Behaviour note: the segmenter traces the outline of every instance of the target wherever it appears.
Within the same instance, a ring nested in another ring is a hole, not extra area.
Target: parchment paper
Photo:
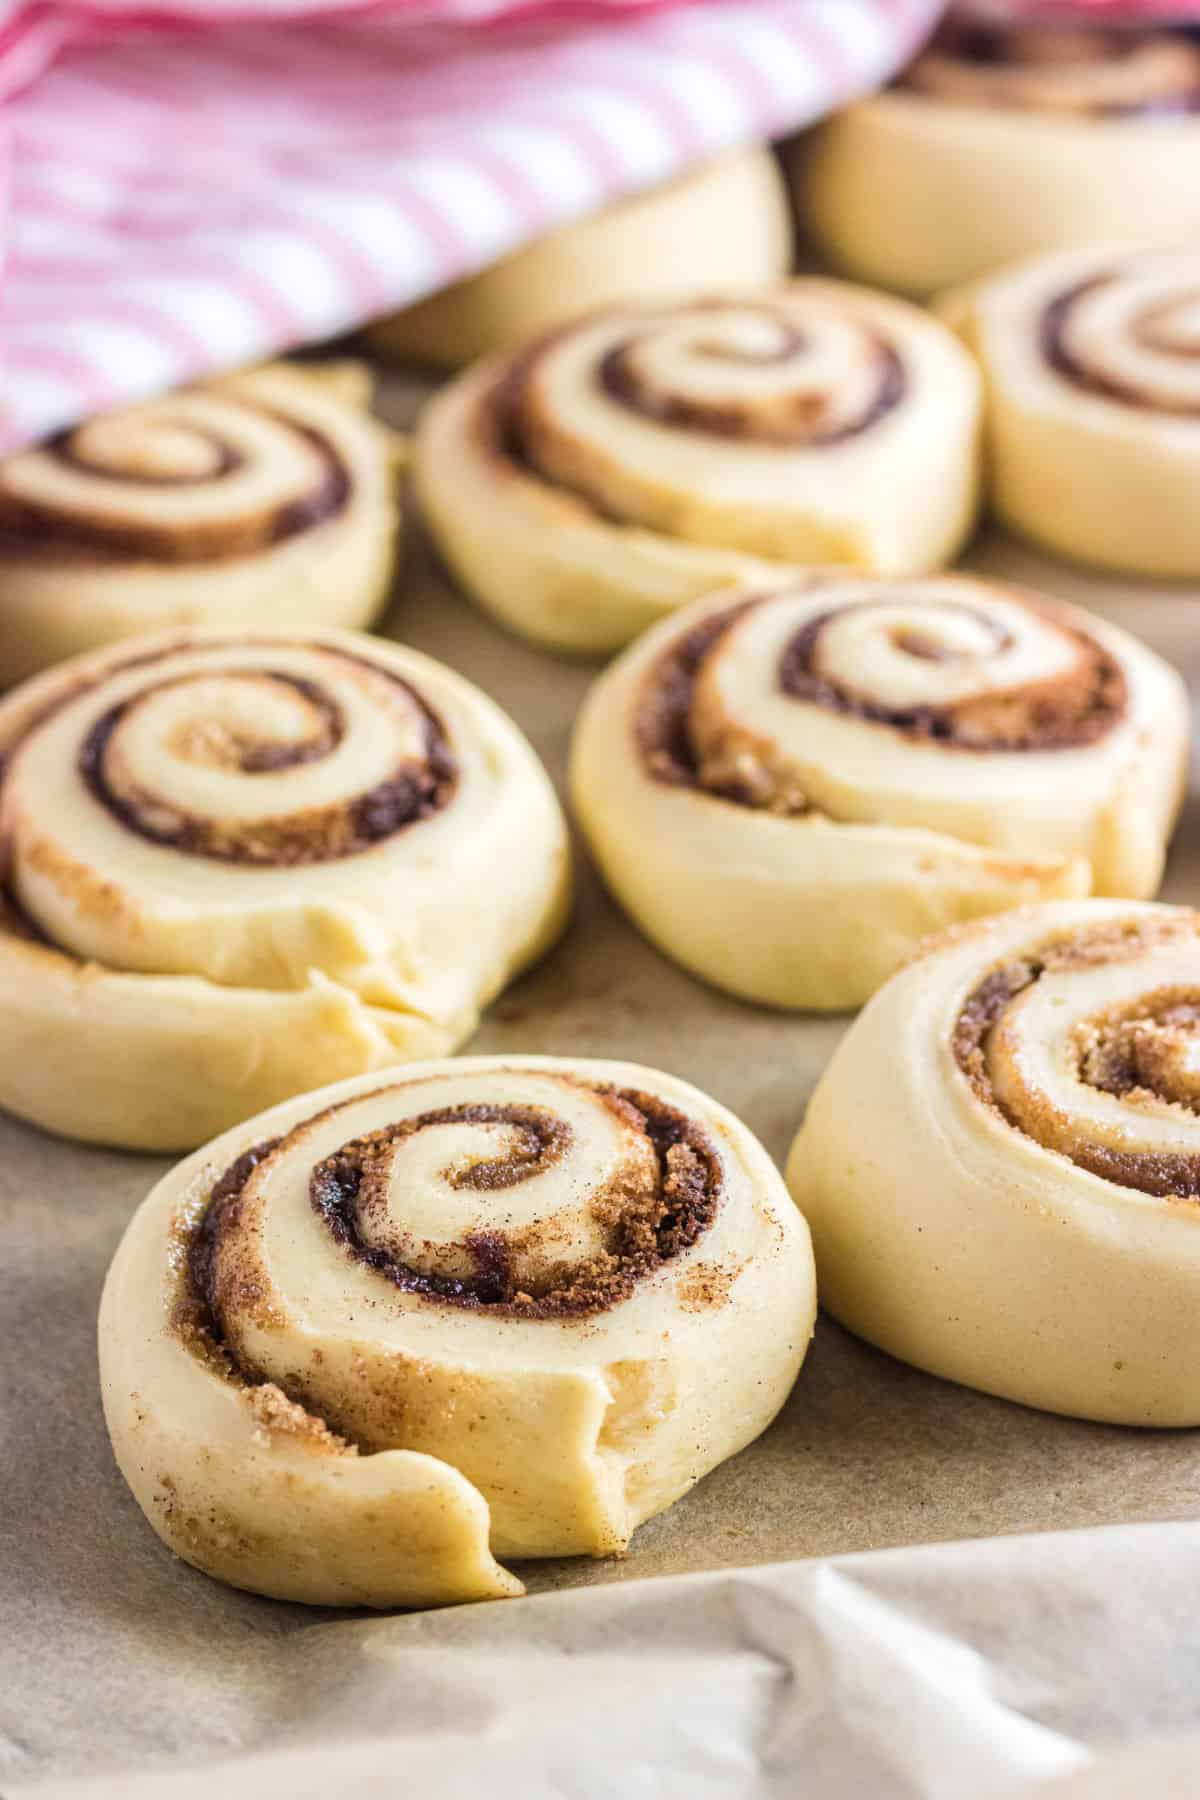
[[[98,1401],[93,1326],[103,1274],[124,1224],[165,1163],[75,1147],[0,1117],[0,1204],[9,1248],[0,1279],[5,1469],[0,1545],[0,1791],[85,1774],[94,1795],[208,1794],[215,1779],[233,1796],[487,1791],[528,1795],[985,1795],[1082,1768],[1095,1748],[1200,1724],[1200,1524],[945,1546],[946,1540],[1200,1518],[1200,1435],[1127,1431],[1057,1419],[941,1383],[891,1361],[824,1320],[791,1401],[767,1435],[639,1533],[626,1560],[525,1565],[531,1600],[389,1619],[339,1618],[226,1590],[172,1558],[150,1531],[112,1464]],[[472,1049],[632,1057],[694,1081],[734,1109],[781,1159],[844,1022],[771,1014],[714,993],[664,961],[615,910],[581,852],[577,909],[566,941],[491,1010]],[[550,657],[504,635],[455,595],[415,540],[386,630],[453,664],[508,708],[560,779],[571,720],[594,668]],[[967,560],[1092,605],[1165,651],[1200,689],[1200,592],[1140,592],[1051,564],[990,533]],[[1200,899],[1200,800],[1194,788],[1172,858],[1165,898]],[[404,423],[417,390],[392,380],[382,410]],[[1172,1766],[1200,1771],[1200,1754],[1167,1749]],[[1159,1772],[1150,1785],[1111,1792],[1169,1793]]]

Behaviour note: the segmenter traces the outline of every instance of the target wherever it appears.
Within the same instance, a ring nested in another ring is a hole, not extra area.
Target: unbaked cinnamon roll
[[[101,1381],[117,1461],[155,1531],[188,1562],[229,1583],[281,1598],[333,1605],[428,1605],[520,1593],[522,1585],[494,1559],[620,1552],[636,1528],[764,1430],[789,1392],[812,1334],[816,1295],[808,1232],[764,1150],[737,1119],[686,1083],[634,1064],[478,1057],[367,1076],[291,1101],[225,1135],[161,1180],[132,1221],[109,1272],[100,1315]]]
[[[19,689],[0,706],[0,834],[5,858],[0,927],[0,1105],[68,1136],[141,1148],[182,1149],[317,1080],[452,1050],[473,1030],[481,1005],[556,935],[564,913],[568,866],[563,821],[543,770],[517,728],[479,691],[421,654],[350,633],[159,636],[75,661]]]
[[[791,153],[802,209],[815,237],[837,265],[858,276],[914,295],[926,295],[1037,251],[1110,238],[1191,235],[1200,217],[1200,45],[1166,30],[980,26],[951,21],[895,88],[854,105],[829,121]]]
[[[1050,549],[1093,565],[1147,575],[1192,579],[1200,575],[1200,265],[1200,251],[1187,248],[1124,249],[1108,246],[1038,258],[944,299],[942,309],[980,359],[987,387],[988,464],[992,506],[1005,521]]]
[[[398,441],[369,416],[370,381],[360,364],[272,365],[244,371],[87,421],[45,444],[0,461],[0,683],[12,682],[77,653],[156,628],[360,626],[370,623],[384,604],[393,568],[398,527]]]
[[[1027,908],[947,934],[885,986],[851,1027],[817,1088],[788,1165],[789,1186],[812,1224],[823,1303],[844,1323],[891,1353],[938,1375],[1049,1410],[1132,1425],[1200,1425],[1200,1106],[1200,915],[1186,909],[1088,900]]]
[[[1187,698],[1176,673],[1140,643],[1078,610],[965,575],[887,584],[825,574],[752,596],[720,595],[649,633],[600,678],[584,705],[572,750],[571,783],[575,807],[610,887],[651,939],[699,976],[767,1005],[837,1009],[860,1004],[933,929],[1038,899],[1095,892],[1147,896],[1158,888],[1167,837],[1182,794],[1188,730]]]
[[[977,483],[978,378],[970,360],[938,321],[882,296],[814,278],[752,295],[609,313],[572,324],[515,354],[483,363],[436,396],[417,433],[415,469],[418,494],[441,549],[471,595],[506,624],[555,648],[578,650],[614,649],[658,617],[730,580],[760,578],[771,563],[817,562],[907,573],[932,567],[951,557],[973,521]]]

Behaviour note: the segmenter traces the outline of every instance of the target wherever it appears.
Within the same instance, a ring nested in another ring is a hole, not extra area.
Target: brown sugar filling
[[[854,417],[834,423],[836,396],[811,390],[787,391],[785,375],[782,392],[763,407],[712,402],[647,383],[637,366],[637,336],[610,349],[601,362],[597,381],[605,393],[630,410],[666,427],[784,448],[822,448],[842,443],[869,429],[904,401],[909,384],[900,354],[879,332],[862,328],[863,347],[873,375],[870,395]],[[704,353],[715,361],[785,370],[790,359],[804,352],[808,338],[803,328],[765,307],[758,309],[779,328],[779,345],[775,351],[747,352],[715,343]]]
[[[1077,650],[1077,665],[1068,675],[1004,692],[989,693],[945,707],[926,706],[904,709],[882,706],[867,697],[836,685],[820,672],[817,662],[821,636],[839,616],[836,606],[807,622],[787,646],[779,671],[780,687],[793,697],[897,730],[910,738],[940,742],[952,748],[993,752],[1074,748],[1089,744],[1108,732],[1125,711],[1126,681],[1115,660],[1082,630],[1055,621],[1055,626]],[[983,614],[964,603],[958,610],[973,614],[992,632],[998,650],[1007,643],[1007,635]],[[900,646],[927,661],[930,650],[900,641]]]
[[[877,332],[863,328],[864,347],[876,374],[870,395],[854,418],[835,424],[829,419],[835,396],[800,391],[790,394],[781,374],[781,391],[762,408],[730,402],[711,402],[646,383],[636,365],[637,335],[608,350],[594,373],[597,388],[618,404],[667,428],[703,433],[716,438],[788,448],[823,448],[848,440],[872,427],[904,401],[910,384],[904,362],[897,350]],[[540,362],[575,328],[558,327],[512,358],[484,397],[478,420],[485,450],[550,483],[601,517],[611,517],[602,497],[583,490],[563,490],[561,482],[543,468],[538,452],[538,429],[529,404],[530,386]],[[715,341],[707,353],[714,360],[786,369],[788,360],[804,348],[807,334],[784,315],[764,307],[759,309],[779,327],[780,343],[774,351],[740,352]],[[690,311],[698,317],[705,309],[699,305]]]
[[[1052,621],[1078,651],[1076,667],[1066,676],[941,707],[890,708],[831,680],[819,667],[820,638],[837,621],[840,609],[835,605],[805,623],[785,648],[775,674],[780,690],[801,702],[894,730],[910,740],[935,743],[948,750],[987,753],[1080,748],[1101,739],[1123,717],[1127,703],[1126,680],[1118,664],[1100,645],[1076,627]],[[736,804],[799,815],[808,809],[801,794],[788,795],[772,772],[757,769],[749,758],[727,762],[705,757],[693,736],[691,718],[695,688],[708,657],[718,653],[722,638],[748,611],[771,602],[759,596],[710,614],[668,646],[645,676],[634,719],[634,739],[647,774],[664,784],[693,787]],[[910,632],[896,636],[897,646],[924,661],[942,659],[938,647]],[[983,613],[974,613],[993,634],[1000,649],[1007,635]],[[860,608],[884,603],[856,602]]]
[[[408,682],[368,661],[339,651],[336,656],[364,665],[418,711],[425,747],[421,760],[404,760],[387,779],[350,800],[274,819],[226,821],[191,816],[151,795],[116,791],[108,779],[105,757],[123,722],[147,696],[147,689],[105,712],[92,727],[80,748],[79,771],[90,792],[126,829],[147,840],[188,854],[226,862],[266,866],[296,866],[343,858],[365,850],[441,810],[451,800],[457,786],[457,766],[440,719]],[[240,742],[226,746],[231,761],[248,777],[318,760],[338,747],[346,727],[340,711],[315,684],[282,671],[260,668],[252,671],[230,670],[226,678],[275,682],[304,698],[316,717],[310,738],[291,745]]]
[[[389,1136],[388,1129],[344,1146],[314,1168],[309,1187],[313,1209],[345,1256],[421,1302],[508,1320],[577,1322],[582,1325],[630,1296],[639,1283],[700,1239],[714,1220],[723,1193],[720,1155],[703,1127],[652,1094],[579,1081],[642,1135],[657,1173],[651,1181],[614,1183],[593,1197],[593,1212],[608,1227],[609,1251],[564,1271],[559,1285],[533,1296],[514,1289],[503,1235],[478,1238],[474,1273],[464,1282],[429,1276],[363,1243],[357,1228],[357,1209],[370,1155]],[[257,1218],[245,1216],[254,1173],[277,1153],[286,1154],[291,1138],[267,1139],[240,1155],[209,1189],[180,1210],[172,1228],[169,1255],[175,1283],[171,1322],[179,1342],[217,1376],[243,1391],[258,1430],[302,1440],[315,1454],[342,1456],[398,1446],[422,1447],[396,1424],[404,1418],[404,1395],[372,1388],[376,1416],[381,1409],[387,1423],[365,1425],[351,1394],[344,1419],[331,1393],[319,1394],[300,1367],[284,1375],[257,1368],[233,1347],[247,1322],[268,1332],[282,1324],[256,1254]],[[566,1123],[537,1107],[470,1105],[438,1109],[396,1125],[401,1133],[460,1118],[513,1126],[513,1149],[507,1158],[483,1157],[458,1170],[460,1184],[488,1189],[524,1181],[563,1155],[572,1136]],[[681,1301],[685,1311],[723,1304],[728,1292],[720,1270],[701,1265]],[[310,1119],[296,1129],[302,1137],[316,1121]]]
[[[1200,1076],[1192,1078],[1179,1056],[1186,1040],[1194,1041],[1200,1028],[1200,989],[1161,988],[1081,1022],[1071,1034],[1076,1073],[1081,1082],[1125,1100],[1133,1108],[1168,1104],[1200,1117]],[[970,996],[957,1017],[952,1039],[953,1054],[978,1099],[1014,1129],[1043,1141],[1027,1120],[1017,1119],[996,1094],[988,1067],[989,1037],[1013,1001],[1047,973],[1133,959],[1156,943],[1196,939],[1196,924],[1171,920],[1147,925],[1137,920],[1049,941],[1029,954],[991,971]],[[1115,1184],[1161,1197],[1200,1200],[1200,1153],[1120,1151],[1102,1143],[1075,1143],[1068,1149],[1046,1141],[1044,1147]]]
[[[288,818],[235,825],[188,817],[144,794],[136,803],[112,792],[105,778],[104,751],[122,715],[140,696],[106,713],[92,728],[80,749],[79,770],[92,795],[128,830],[151,842],[214,860],[264,867],[301,866],[360,853],[448,806],[458,787],[458,766],[440,718],[408,683],[367,659],[339,650],[336,656],[362,665],[403,693],[424,719],[425,753],[422,762],[400,765],[390,778],[344,804],[305,812]],[[335,748],[345,728],[338,708],[311,682],[280,672],[253,670],[247,674],[279,680],[312,704],[318,722],[312,738],[289,746],[243,741],[232,747],[231,758],[244,774],[267,772],[317,759]],[[98,675],[81,679],[58,694],[0,754],[0,784],[22,744],[60,710],[112,674],[153,665],[188,648],[186,639],[160,650],[106,666]],[[0,930],[57,950],[56,943],[20,903],[13,888],[10,847],[0,843]],[[204,644],[206,649],[237,648],[254,641],[231,639]],[[310,648],[329,656],[328,646],[297,641],[290,648]]]
[[[1188,1071],[1181,1064],[1180,1053],[1200,1037],[1200,990],[1166,989],[1139,998],[1136,1002],[1095,1017],[1078,1028],[1075,1045],[1081,1077],[1091,1086],[1135,1103],[1165,1101],[1200,1116],[1200,1079],[1187,1080]]]
[[[52,498],[45,502],[7,490],[0,467],[0,556],[52,555],[62,550],[93,560],[133,560],[171,564],[219,561],[270,548],[345,511],[353,488],[350,473],[334,445],[320,432],[268,408],[249,408],[246,401],[224,401],[266,414],[303,441],[314,454],[320,473],[310,489],[275,507],[236,516],[217,526],[160,526],[108,517],[99,506],[93,513],[62,510]],[[204,486],[227,479],[244,468],[245,458],[217,434],[187,421],[187,433],[210,446],[213,461],[203,475],[158,475],[141,469],[133,478],[91,461],[82,448],[79,431],[67,431],[44,447],[42,452],[75,471],[95,474],[100,480],[149,489]]]
[[[474,1234],[465,1244],[473,1271],[462,1279],[412,1268],[388,1249],[365,1242],[361,1229],[362,1208],[371,1203],[383,1156],[399,1141],[427,1127],[455,1122],[503,1124],[514,1128],[512,1149],[503,1157],[481,1158],[454,1172],[453,1185],[489,1191],[515,1186],[559,1161],[571,1144],[570,1127],[543,1108],[477,1103],[428,1111],[348,1143],[316,1165],[309,1181],[313,1210],[345,1254],[401,1291],[430,1302],[504,1318],[583,1321],[621,1303],[647,1277],[694,1245],[713,1224],[722,1196],[721,1157],[702,1126],[653,1094],[581,1082],[645,1139],[651,1149],[655,1178],[645,1183],[631,1175],[592,1197],[591,1210],[604,1229],[606,1249],[560,1270],[554,1283],[536,1294],[522,1291],[515,1278],[511,1251],[503,1232]],[[256,1169],[288,1142],[275,1138],[247,1150],[218,1179],[199,1213],[183,1223],[177,1257],[181,1277],[175,1322],[188,1346],[237,1379],[247,1378],[226,1349],[228,1308],[267,1307],[252,1272],[234,1252],[222,1268],[222,1253],[238,1243],[246,1188]]]
[[[262,866],[296,866],[337,859],[362,852],[446,807],[456,792],[459,770],[442,720],[409,683],[369,658],[299,640],[279,647],[306,649],[364,669],[420,716],[424,741],[423,757],[400,762],[388,778],[347,801],[281,818],[239,822],[192,817],[156,795],[115,790],[108,777],[105,758],[123,721],[157,688],[145,688],[105,713],[94,723],[80,747],[78,768],[87,789],[125,829],[151,842],[213,860]],[[248,777],[318,760],[338,747],[346,727],[339,708],[314,682],[269,668],[223,670],[208,665],[195,679],[220,678],[275,682],[301,698],[314,714],[311,736],[287,746],[242,737],[195,746],[207,761],[222,760]],[[67,705],[112,676],[133,669],[149,669],[189,648],[186,639],[157,651],[106,665],[99,673],[64,688],[45,709],[33,717],[0,759],[0,781],[25,742]],[[255,641],[232,639],[204,643],[205,651],[240,648]],[[185,684],[191,677],[183,673],[160,686]],[[9,893],[8,904],[16,917],[22,913]]]
[[[654,1151],[658,1179],[648,1188],[629,1180],[595,1197],[591,1210],[606,1226],[607,1249],[593,1257],[560,1270],[556,1284],[535,1295],[522,1290],[515,1274],[512,1253],[503,1233],[476,1233],[464,1244],[476,1267],[472,1277],[461,1279],[413,1270],[387,1251],[364,1244],[358,1228],[358,1213],[376,1145],[366,1141],[347,1146],[313,1171],[311,1201],[335,1238],[359,1261],[375,1269],[400,1289],[474,1309],[486,1307],[526,1318],[580,1318],[608,1309],[629,1296],[639,1281],[693,1243],[711,1225],[720,1193],[720,1164],[710,1140],[700,1127],[653,1095],[598,1088],[609,1104],[648,1138]],[[561,1123],[551,1120],[537,1127],[524,1108],[471,1106],[424,1115],[375,1136],[392,1142],[414,1129],[451,1120],[516,1124],[530,1139],[511,1164],[488,1162],[461,1179],[463,1185],[491,1188],[513,1185],[558,1159],[566,1149]]]

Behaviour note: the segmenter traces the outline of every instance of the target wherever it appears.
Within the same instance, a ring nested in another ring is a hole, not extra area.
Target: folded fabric
[[[940,0],[710,0],[705,4],[646,8],[635,0],[472,25],[412,17],[405,5],[361,8],[315,0],[270,0],[240,22],[214,24],[246,10],[211,0],[169,0],[176,22],[166,31],[117,0],[26,13],[29,31],[0,39],[0,92],[8,135],[6,267],[0,323],[5,355],[1,452],[88,414],[208,373],[336,334],[434,290],[547,230],[738,143],[795,129],[887,77],[912,52],[940,10]],[[493,0],[451,0],[450,11],[497,10]],[[53,62],[16,93],[39,59]]]

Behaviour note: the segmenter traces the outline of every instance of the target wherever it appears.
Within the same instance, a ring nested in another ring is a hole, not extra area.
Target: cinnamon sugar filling
[[[343,858],[364,851],[444,808],[457,785],[457,767],[440,719],[407,681],[362,659],[346,656],[381,677],[420,714],[425,743],[423,759],[402,761],[388,778],[347,802],[248,823],[193,817],[157,795],[112,783],[108,766],[109,749],[124,720],[147,696],[146,690],[106,712],[93,726],[80,749],[79,772],[93,796],[130,832],[183,853],[226,862],[271,866],[298,866]],[[281,671],[266,669],[228,671],[228,678],[276,682],[298,694],[315,712],[315,728],[309,739],[286,745],[243,741],[225,746],[229,758],[247,777],[313,762],[331,753],[341,741],[346,727],[340,711],[313,683]]]
[[[1200,1199],[1200,1153],[1125,1150],[1071,1134],[1069,1142],[1058,1127],[1062,1111],[1050,1097],[1031,1094],[1020,1116],[997,1095],[989,1066],[990,1037],[1013,1001],[1048,973],[1135,959],[1154,945],[1197,939],[1195,923],[1171,920],[1147,924],[1138,920],[1051,940],[1026,956],[993,970],[972,993],[958,1015],[952,1039],[953,1054],[977,1098],[1014,1129],[1114,1184],[1162,1197]],[[1200,1039],[1200,983],[1195,987],[1165,986],[1099,1012],[1073,1026],[1069,1040],[1071,1070],[1078,1082],[1114,1096],[1130,1107],[1133,1131],[1139,1109],[1161,1115],[1164,1107],[1178,1108],[1190,1120],[1200,1115],[1200,1055],[1193,1073],[1189,1051]]]
[[[648,382],[636,364],[641,336],[634,334],[605,353],[593,374],[595,386],[617,404],[662,426],[738,442],[795,449],[831,447],[863,433],[904,402],[910,382],[902,356],[878,331],[862,327],[864,350],[874,372],[870,395],[851,419],[835,421],[836,394],[788,388],[786,370],[790,360],[805,349],[808,334],[784,314],[762,306],[758,310],[779,329],[779,344],[774,350],[746,351],[715,341],[701,352],[710,360],[753,368],[778,367],[781,371],[780,391],[757,404],[709,401]],[[567,487],[544,467],[538,451],[539,426],[529,395],[537,366],[576,326],[558,327],[512,358],[483,398],[477,420],[484,450],[546,482],[602,517],[622,524],[596,493]],[[687,316],[701,316],[707,308],[696,305]],[[720,312],[726,303],[714,301],[708,310]],[[653,331],[655,318],[645,320],[645,331]]]
[[[423,757],[401,761],[386,779],[348,801],[251,822],[193,817],[164,797],[112,779],[109,760],[123,723],[141,703],[165,687],[214,678],[279,684],[302,700],[314,717],[310,735],[282,745],[241,731],[234,735],[209,722],[192,727],[192,741],[182,747],[192,759],[234,769],[249,777],[318,761],[338,747],[346,729],[340,709],[315,681],[266,667],[220,669],[208,664],[193,677],[187,671],[144,689],[104,713],[89,730],[80,747],[77,768],[89,792],[129,833],[187,854],[220,861],[261,866],[297,866],[354,856],[442,810],[458,788],[458,767],[441,719],[408,682],[365,656],[298,639],[278,647],[304,649],[365,670],[383,693],[416,710],[422,724]],[[169,660],[190,646],[183,640],[160,650],[114,663],[66,688],[28,722],[0,761],[0,779],[23,743],[66,706],[116,674]],[[256,640],[204,641],[205,652],[240,648]],[[6,907],[15,920],[25,917],[6,880]]]
[[[835,395],[804,389],[790,391],[783,380],[780,393],[752,406],[713,402],[661,388],[645,379],[637,366],[638,338],[631,338],[610,350],[602,360],[597,381],[605,393],[631,411],[666,427],[783,448],[822,448],[842,443],[869,429],[903,402],[909,385],[903,361],[894,347],[879,332],[862,328],[863,349],[871,370],[871,394],[856,414],[845,421],[835,421]],[[808,333],[765,307],[758,309],[779,328],[779,347],[773,351],[749,352],[715,342],[702,353],[712,360],[754,368],[777,367],[782,370],[807,348]]]
[[[514,1187],[556,1164],[572,1147],[572,1130],[545,1108],[471,1103],[428,1111],[349,1142],[316,1165],[309,1180],[310,1201],[317,1218],[350,1259],[400,1290],[429,1302],[505,1318],[582,1321],[619,1305],[648,1277],[695,1244],[712,1225],[723,1193],[720,1157],[707,1131],[683,1113],[652,1094],[582,1082],[645,1141],[652,1177],[629,1168],[589,1199],[589,1211],[602,1229],[605,1247],[594,1256],[557,1266],[535,1294],[518,1281],[516,1252],[541,1230],[553,1245],[554,1220],[524,1226],[512,1239],[503,1231],[473,1233],[462,1245],[473,1271],[461,1279],[413,1267],[385,1244],[365,1241],[365,1213],[378,1204],[388,1156],[397,1144],[428,1127],[454,1123],[512,1126],[512,1146],[503,1156],[474,1159],[450,1174],[451,1185],[484,1193]],[[186,1343],[236,1380],[257,1380],[253,1371],[240,1369],[227,1347],[232,1312],[271,1324],[271,1308],[258,1277],[254,1252],[239,1253],[246,1190],[256,1170],[274,1155],[287,1153],[289,1138],[264,1141],[239,1157],[214,1184],[204,1204],[180,1223],[175,1258],[179,1280],[174,1323]]]
[[[1065,676],[940,707],[891,708],[829,677],[819,666],[822,636],[837,622],[841,610],[835,604],[806,623],[787,644],[774,674],[780,690],[801,702],[896,731],[909,740],[940,745],[948,750],[984,753],[1011,753],[1079,748],[1098,741],[1120,721],[1127,704],[1127,684],[1118,663],[1099,644],[1077,628],[1053,621],[1077,651],[1075,667]],[[634,719],[634,738],[647,775],[664,784],[691,787],[740,805],[798,817],[809,809],[797,777],[770,766],[745,745],[734,745],[728,752],[705,750],[695,741],[692,706],[699,677],[731,627],[752,608],[771,603],[761,596],[708,615],[668,646],[645,676]],[[934,641],[908,630],[892,635],[897,648],[924,661],[954,660],[957,653],[944,651]],[[956,609],[973,615],[990,633],[998,651],[1008,645],[1008,632],[984,613],[965,603]],[[887,602],[863,601],[856,608],[883,607]]]

